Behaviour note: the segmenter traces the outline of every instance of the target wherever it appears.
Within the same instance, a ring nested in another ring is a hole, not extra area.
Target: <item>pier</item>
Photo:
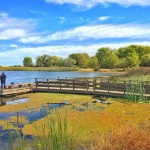
[[[129,92],[131,88],[137,89],[134,94],[137,95],[141,94],[142,91],[138,91],[142,89],[144,90],[143,96],[145,96],[150,99],[150,81],[140,82],[134,81],[111,81],[107,79],[102,79],[96,78],[92,79],[82,78],[77,78],[71,79],[73,78],[69,78],[59,79],[61,78],[56,79],[38,78],[36,78],[34,83],[26,83],[10,85],[7,85],[7,89],[1,89],[0,94],[0,96],[4,96],[8,95],[24,93],[31,92],[45,92],[64,93],[83,94],[90,94],[103,96],[118,97],[125,97],[128,92]],[[137,87],[140,86],[142,87]]]
[[[49,79],[41,78],[36,78],[35,81],[35,87],[34,91],[37,92],[46,92],[65,93],[84,94],[91,94],[104,96],[117,97],[125,97],[128,92],[129,87],[130,88],[138,88],[139,84],[141,86],[140,89],[144,89],[145,92],[143,96],[150,98],[150,81],[141,82],[125,81],[112,81],[105,79],[93,79],[79,78],[69,79],[69,78],[53,80]],[[134,93],[136,95],[141,94],[138,90]]]

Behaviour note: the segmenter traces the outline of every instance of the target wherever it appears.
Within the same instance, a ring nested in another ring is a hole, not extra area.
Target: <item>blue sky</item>
[[[81,53],[85,52],[92,56],[97,52],[98,48],[103,47],[117,48],[131,44],[146,45],[150,45],[150,0],[0,0],[0,66],[21,65],[24,57],[28,56],[33,58],[33,62],[35,62],[36,57],[45,54],[66,58],[70,53]]]

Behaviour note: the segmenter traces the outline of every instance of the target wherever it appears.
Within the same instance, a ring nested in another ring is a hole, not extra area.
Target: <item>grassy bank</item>
[[[147,103],[140,104],[128,102],[128,103],[122,99],[108,98],[107,100],[113,104],[109,105],[98,103],[91,103],[97,99],[91,96],[87,95],[66,94],[44,93],[32,93],[30,94],[20,95],[20,97],[29,97],[29,101],[24,104],[12,105],[8,105],[0,107],[0,112],[11,112],[18,111],[22,110],[31,111],[30,108],[41,107],[41,104],[45,106],[49,103],[58,103],[66,101],[70,105],[66,105],[63,109],[63,107],[54,111],[49,115],[30,124],[25,125],[22,130],[24,134],[33,135],[38,138],[34,145],[40,147],[41,150],[45,148],[54,150],[53,145],[58,148],[59,146],[58,144],[64,144],[60,146],[62,147],[71,144],[72,147],[67,147],[66,150],[74,149],[76,150],[82,147],[84,149],[98,150],[111,149],[129,149],[136,150],[139,148],[143,150],[149,150],[147,149],[150,145],[150,129],[149,125],[150,117],[150,105]],[[0,126],[2,125],[4,130],[5,129],[13,128],[13,124],[14,123],[2,120],[0,122]],[[29,148],[33,146],[31,142],[31,145],[24,145],[24,148],[28,147]],[[82,109],[86,107],[86,110]]]
[[[79,68],[77,67],[0,67],[0,70],[3,71],[79,71]]]
[[[85,69],[77,67],[0,67],[0,70],[3,71],[73,71],[88,72],[94,72],[94,69],[89,68]],[[124,73],[124,70],[122,69],[100,69],[96,71],[99,71],[97,72],[110,73]]]

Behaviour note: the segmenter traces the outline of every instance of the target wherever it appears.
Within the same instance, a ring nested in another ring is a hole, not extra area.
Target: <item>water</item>
[[[82,78],[86,77],[84,78],[88,77],[91,78],[99,76],[106,76],[117,75],[113,73],[112,74],[108,73],[92,72],[59,72],[43,71],[5,71],[6,77],[7,75],[6,84],[10,84],[12,82],[17,83],[34,82],[35,80],[35,78],[40,78],[57,79],[58,77],[61,78],[67,78],[65,77],[72,78],[79,78],[84,77]]]
[[[53,103],[49,103],[51,104],[47,104],[47,106],[43,106],[39,108],[30,109],[22,111],[9,113],[5,112],[6,113],[0,113],[0,120],[7,120],[10,124],[11,122],[14,126],[18,126],[20,129],[22,128],[23,128],[26,123],[20,122],[13,122],[8,119],[13,116],[16,117],[16,121],[17,119],[17,114],[20,121],[21,119],[19,118],[23,117],[27,117],[25,118],[29,121],[27,123],[29,124],[42,118],[46,117],[50,112],[49,110],[51,110],[55,108],[63,107],[66,104],[64,103],[57,104]],[[17,132],[13,129],[9,129],[3,130],[1,126],[0,129],[0,149],[10,149],[8,148],[9,142],[8,140],[11,132],[12,136],[14,137],[12,138],[13,142],[17,142],[15,140],[17,137]],[[24,137],[26,140],[30,140],[30,143],[33,140],[31,135],[25,135],[25,137]],[[22,137],[24,136],[21,130],[20,130],[19,133],[20,136]]]
[[[20,98],[22,99],[18,98],[20,99],[15,98],[15,100],[13,97],[12,99],[8,100],[10,99],[1,99],[0,102],[0,106],[9,105],[7,104],[14,105],[21,103],[25,103],[29,101],[29,99],[27,98]]]

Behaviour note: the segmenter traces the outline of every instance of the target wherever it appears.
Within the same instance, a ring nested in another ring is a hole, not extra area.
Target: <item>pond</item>
[[[30,143],[33,139],[34,140],[31,135],[23,135],[22,131],[21,130],[24,126],[25,124],[29,124],[40,119],[45,117],[49,114],[51,109],[62,107],[66,104],[64,103],[50,103],[46,105],[39,108],[34,108],[21,111],[17,112],[7,113],[8,112],[2,113],[0,113],[0,120],[6,121],[7,123],[11,123],[11,124],[20,128],[19,133],[19,135],[23,137],[27,140],[30,140]],[[0,149],[9,149],[8,146],[10,135],[12,136],[12,142],[14,142],[18,135],[17,131],[13,129],[3,129],[1,125],[0,128]],[[21,101],[21,98],[20,100],[17,101]],[[26,100],[24,99],[23,99],[24,101]],[[13,118],[15,119],[12,119]]]
[[[57,79],[58,77],[61,78],[67,78],[65,77],[72,78],[87,78],[85,77],[89,78],[104,76],[108,76],[117,75],[114,73],[108,73],[92,72],[59,72],[43,71],[5,71],[5,73],[7,76],[6,84],[10,84],[12,82],[17,83],[34,82],[35,80],[35,78],[42,78]]]

